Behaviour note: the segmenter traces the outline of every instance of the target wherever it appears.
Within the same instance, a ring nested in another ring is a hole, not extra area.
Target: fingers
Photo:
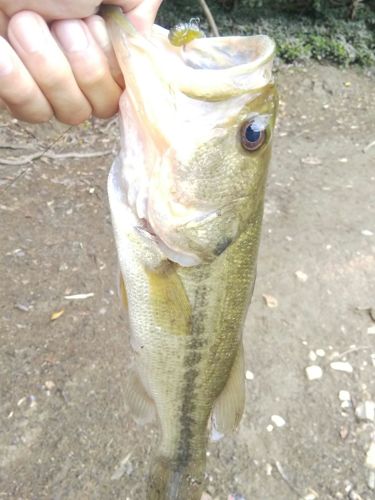
[[[0,0],[0,9],[10,17],[18,12],[26,10],[37,12],[45,19],[50,21],[51,20],[73,18],[84,18],[94,13],[100,4],[100,0],[65,0],[61,1],[51,0],[12,0]]]
[[[79,123],[91,115],[91,105],[82,93],[76,82],[72,71],[66,58],[51,34],[45,21],[36,13],[24,11],[17,14],[10,19],[8,30],[9,40],[27,69],[29,73],[52,107],[57,119],[65,123],[74,124]]]
[[[20,59],[5,39],[0,36],[0,100],[4,102],[13,116],[20,119],[31,122],[41,122],[46,121],[52,117],[53,113],[51,106],[31,76],[28,72]]]
[[[85,18],[85,22],[89,29],[97,44],[101,49],[106,57],[109,68],[113,78],[122,89],[125,87],[124,79],[115,55],[104,20],[101,16],[95,15]]]
[[[117,110],[121,89],[112,76],[104,51],[97,44],[87,25],[82,20],[71,20],[57,21],[52,24],[52,34],[45,21],[39,15],[32,12],[23,11],[12,17],[8,27],[8,38],[14,50],[3,40],[6,45],[6,50],[0,51],[0,55],[3,59],[3,71],[7,74],[0,77],[0,99],[3,99],[13,114],[19,118],[28,121],[42,121],[49,118],[52,113],[61,121],[68,124],[79,124],[92,114],[104,118],[112,116]],[[106,44],[95,20],[91,20],[92,29],[102,44]],[[113,59],[112,64],[114,73],[118,72]],[[111,47],[106,47],[106,51],[110,55]],[[9,71],[9,63],[13,65]],[[28,90],[20,92],[20,88]]]
[[[52,23],[52,31],[59,42],[72,69],[75,78],[81,90],[90,102],[94,114],[101,118],[107,118],[113,115],[117,111],[119,99],[122,91],[118,84],[113,80],[107,60],[105,56],[96,43],[87,25],[81,20],[65,20]]]
[[[0,9],[0,36],[6,37],[5,36],[7,31],[8,19],[6,15]]]

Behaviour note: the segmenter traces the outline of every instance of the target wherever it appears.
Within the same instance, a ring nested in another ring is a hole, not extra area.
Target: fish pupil
[[[250,142],[257,142],[259,139],[261,135],[261,132],[253,125],[255,124],[250,124],[246,129],[245,135],[246,139]]]

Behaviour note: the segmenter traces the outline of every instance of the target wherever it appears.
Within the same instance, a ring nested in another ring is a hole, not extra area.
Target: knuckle
[[[57,112],[55,113],[56,117],[59,121],[68,125],[78,125],[91,117],[92,112],[91,109],[77,109],[79,110],[74,110],[74,112],[68,113],[59,113]]]
[[[66,88],[71,84],[71,80],[70,76],[67,72],[63,70],[55,67],[53,71],[49,71],[40,77],[39,82],[40,86],[44,88],[52,91],[58,88]]]
[[[100,64],[93,64],[86,66],[85,70],[79,75],[78,79],[82,85],[86,87],[90,87],[96,85],[101,82],[104,81],[107,76],[107,71],[106,67]]]

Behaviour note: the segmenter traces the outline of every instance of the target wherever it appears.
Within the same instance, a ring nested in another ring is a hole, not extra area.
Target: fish
[[[194,500],[200,498],[203,490],[207,448],[210,437],[215,440],[234,431],[239,426],[245,403],[244,354],[242,336],[244,323],[254,286],[267,174],[278,102],[276,86],[272,74],[275,44],[268,36],[190,37],[187,43],[173,45],[168,37],[169,31],[156,25],[146,33],[140,33],[116,7],[105,7],[102,12],[127,86],[120,100],[120,152],[113,164],[108,178],[108,196],[120,270],[119,289],[128,318],[129,342],[135,360],[126,382],[127,405],[138,423],[157,421],[159,428],[159,442],[150,466],[146,490],[147,500]]]

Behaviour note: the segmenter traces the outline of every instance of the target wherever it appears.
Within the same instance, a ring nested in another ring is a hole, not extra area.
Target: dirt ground
[[[369,500],[374,498],[375,462],[368,451],[375,440],[375,425],[371,402],[375,400],[375,305],[375,146],[374,113],[375,91],[374,80],[360,72],[315,64],[300,68],[282,67],[277,76],[280,84],[281,105],[267,195],[257,282],[244,334],[247,372],[247,408],[238,432],[209,447],[205,490],[214,499],[258,500],[333,499]],[[130,359],[124,323],[115,290],[116,258],[106,195],[106,177],[117,145],[118,131],[116,121],[94,121],[75,129],[56,124],[26,126],[0,114],[0,158],[17,160],[49,147],[44,156],[25,165],[0,165],[1,322],[0,331],[0,498],[26,500],[142,499],[151,450],[157,444],[157,430],[151,426],[141,428],[132,422],[124,406],[123,385]],[[321,378],[309,381],[304,368],[312,365],[321,367]],[[53,158],[53,154],[98,152],[99,156]],[[65,298],[77,294],[90,294],[83,299]],[[339,372],[331,362],[344,362]]]

